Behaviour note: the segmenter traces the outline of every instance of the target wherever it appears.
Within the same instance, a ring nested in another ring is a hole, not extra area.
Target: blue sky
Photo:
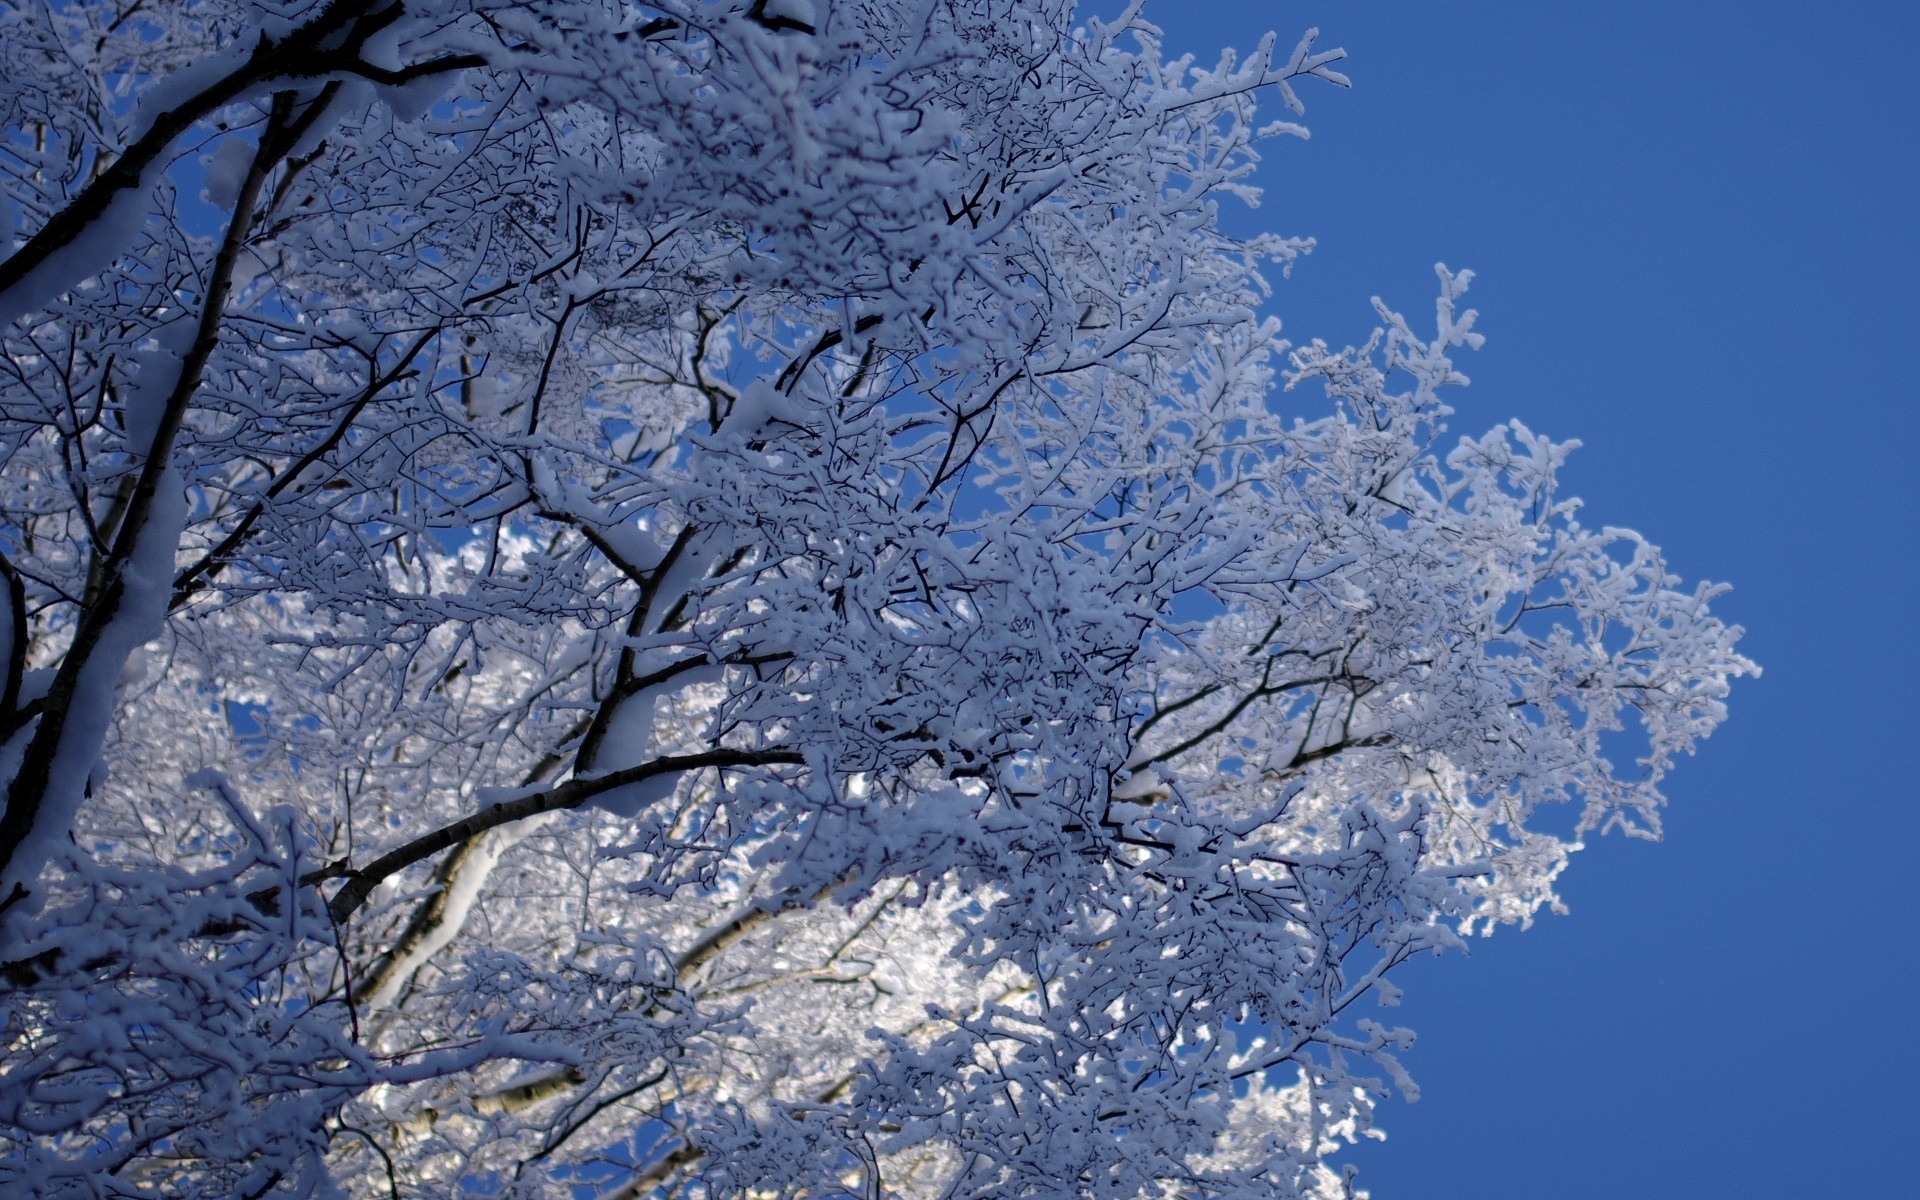
[[[1563,892],[1574,911],[1476,945],[1473,956],[1412,965],[1401,1015],[1422,1034],[1408,1061],[1426,1095],[1381,1113],[1389,1141],[1354,1155],[1376,1200],[1904,1197],[1920,1194],[1916,929],[1916,666],[1920,422],[1911,356],[1920,343],[1920,18],[1910,6],[1307,0],[1303,3],[1148,4],[1173,47],[1210,53],[1276,28],[1287,43],[1310,24],[1348,52],[1353,91],[1306,87],[1311,142],[1268,144],[1259,226],[1320,241],[1273,303],[1293,338],[1351,342],[1367,333],[1373,293],[1423,321],[1431,311],[1434,261],[1472,270],[1486,348],[1462,362],[1475,383],[1455,399],[1460,434],[1517,416],[1542,433],[1584,441],[1568,472],[1590,523],[1635,526],[1664,547],[1677,573],[1734,583],[1717,610],[1749,629],[1743,648],[1767,673],[1736,688],[1731,721],[1673,776],[1665,843],[1602,839],[1576,860]]]

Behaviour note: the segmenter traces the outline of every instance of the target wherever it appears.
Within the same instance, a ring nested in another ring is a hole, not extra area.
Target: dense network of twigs
[[[1655,830],[1663,771],[1721,719],[1736,638],[1635,534],[1585,528],[1554,480],[1567,449],[1516,425],[1444,445],[1451,353],[1478,340],[1447,271],[1430,335],[1389,312],[1367,346],[1288,348],[1254,310],[1305,243],[1222,233],[1215,205],[1244,196],[1259,126],[1254,100],[1339,76],[1309,38],[1205,66],[1167,57],[1136,4],[1106,23],[1057,0],[0,0],[0,578],[0,1014],[0,1191],[74,1197],[455,1196],[1342,1197],[1351,1185],[1324,1160],[1366,1129],[1409,1034],[1364,1016],[1408,957],[1537,912],[1581,835],[1608,826]]]

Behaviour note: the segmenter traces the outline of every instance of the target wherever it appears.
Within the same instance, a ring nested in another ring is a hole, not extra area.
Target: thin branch
[[[515,1177],[519,1178],[527,1165],[541,1160],[549,1156],[608,1107],[621,1102],[664,1081],[670,1072],[663,1066],[659,1071],[631,1086],[605,1098],[595,1104],[586,1114],[570,1124],[556,1136],[552,1136],[541,1148],[516,1166]]]
[[[371,376],[368,384],[348,407],[330,433],[285,471],[249,508],[224,539],[176,576],[169,608],[176,609],[205,587],[223,568],[273,502],[309,468],[320,462],[340,444],[366,407],[385,389],[404,375],[412,362],[438,331],[430,330],[420,334],[389,369]]]

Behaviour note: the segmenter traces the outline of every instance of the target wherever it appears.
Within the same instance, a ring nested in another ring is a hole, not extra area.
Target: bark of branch
[[[663,757],[637,766],[584,779],[579,778],[537,794],[497,804],[406,843],[361,868],[344,871],[348,881],[328,904],[335,921],[343,924],[363,905],[375,887],[398,871],[489,830],[544,813],[573,809],[602,794],[665,774],[705,769],[734,769],[753,766],[802,765],[805,759],[798,751],[780,750],[749,751],[718,749],[688,755]],[[306,882],[318,882],[330,875],[309,876]]]
[[[7,594],[6,613],[8,633],[5,649],[4,683],[0,683],[0,738],[9,737],[18,726],[19,695],[23,684],[29,631],[23,578],[6,556],[0,552],[0,577],[4,577]]]

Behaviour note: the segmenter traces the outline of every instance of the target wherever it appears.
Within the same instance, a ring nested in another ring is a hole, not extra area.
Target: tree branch
[[[665,774],[697,770],[779,765],[802,765],[805,760],[799,752],[784,750],[745,751],[721,748],[689,755],[664,757],[637,766],[585,779],[577,778],[544,792],[497,804],[406,843],[361,868],[347,871],[348,883],[328,902],[335,921],[345,923],[380,883],[400,870],[491,829],[543,813],[573,809],[602,794]],[[302,882],[318,882],[320,878],[308,875]]]
[[[465,912],[450,912],[450,902],[465,870],[491,869],[491,861],[475,857],[482,841],[477,838],[462,841],[436,866],[433,877],[434,891],[418,903],[400,934],[358,979],[353,997],[360,1001],[379,996],[391,986],[396,991],[420,964],[422,950],[441,929],[450,916],[463,923]],[[522,787],[530,787],[551,781],[567,760],[559,751],[550,751],[522,776]],[[582,719],[562,740],[561,745],[582,733],[588,723]]]
[[[396,2],[368,15],[367,9],[379,0],[333,0],[312,20],[278,41],[263,32],[252,53],[238,67],[173,107],[157,114],[144,132],[16,252],[0,264],[0,296],[11,290],[102,217],[120,193],[138,187],[169,146],[195,123],[244,94],[279,77],[315,77],[339,70],[357,56],[366,39],[402,16],[403,6]],[[345,44],[325,53],[317,48],[350,24],[356,25]]]
[[[0,576],[4,576],[7,593],[7,617],[10,627],[7,643],[4,685],[0,683],[0,737],[9,736],[17,726],[14,722],[24,677],[29,632],[23,579],[5,553],[0,553]]]
[[[38,821],[53,776],[54,764],[66,743],[69,717],[85,673],[115,621],[120,619],[128,596],[127,569],[141,545],[172,458],[173,444],[219,340],[235,264],[252,222],[256,204],[267,174],[297,143],[332,96],[329,89],[295,115],[298,99],[293,92],[277,93],[211,269],[193,341],[164,404],[148,446],[131,448],[144,460],[103,569],[99,596],[80,614],[72,640],[45,698],[39,721],[8,791],[6,811],[0,818],[0,873],[5,873]]]
[[[437,331],[429,330],[420,334],[387,371],[375,373],[329,434],[284,472],[249,508],[224,539],[176,576],[168,609],[177,609],[199,591],[203,590],[245,540],[256,523],[275,499],[302,476],[308,468],[321,461],[339,445],[366,407],[387,387],[400,378]]]

